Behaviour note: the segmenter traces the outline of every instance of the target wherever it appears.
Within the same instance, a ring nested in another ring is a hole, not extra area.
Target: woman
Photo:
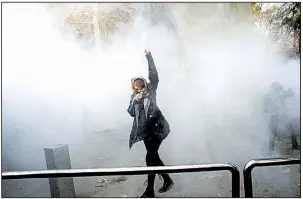
[[[169,125],[167,121],[158,107],[156,101],[156,92],[159,80],[157,71],[150,51],[145,50],[145,54],[147,58],[148,62],[149,72],[149,76],[150,84],[142,77],[136,77],[131,80],[133,92],[131,96],[130,104],[128,108],[128,112],[134,119],[129,141],[130,150],[134,143],[138,142],[143,140],[147,151],[146,158],[146,162],[147,166],[164,166],[164,164],[160,158],[158,152],[158,150],[163,140],[166,138],[170,131]],[[148,174],[148,183],[145,193],[140,197],[155,197],[154,188],[155,174]],[[164,179],[164,183],[158,192],[162,193],[168,191],[174,184],[172,180],[168,174],[161,174],[162,178]]]

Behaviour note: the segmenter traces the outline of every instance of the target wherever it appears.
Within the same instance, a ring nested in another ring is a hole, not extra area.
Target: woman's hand
[[[149,50],[145,49],[144,51],[145,55],[149,54],[151,52]]]
[[[136,93],[135,100],[139,101],[142,97],[141,93],[138,93],[137,95]]]
[[[133,103],[136,102],[140,101],[140,100],[142,97],[141,93],[138,93],[138,95],[137,93],[133,99]]]

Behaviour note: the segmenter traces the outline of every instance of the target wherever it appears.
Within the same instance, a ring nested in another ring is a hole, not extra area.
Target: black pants
[[[146,158],[146,162],[147,166],[164,166],[164,164],[160,158],[158,151],[162,141],[156,136],[152,136],[154,137],[149,137],[144,140],[144,143],[147,151]],[[149,174],[148,177],[148,184],[147,189],[153,191],[154,189],[155,174]],[[162,178],[163,176],[164,181],[169,180],[170,178],[168,174],[161,174]]]
[[[271,116],[270,119],[270,140],[269,147],[270,151],[274,150],[275,142],[278,132],[278,128],[279,120],[277,116]],[[294,147],[299,144],[298,143],[296,137],[295,130],[292,123],[289,123],[287,126],[287,130],[288,130],[290,134],[291,144],[292,142],[292,147]]]

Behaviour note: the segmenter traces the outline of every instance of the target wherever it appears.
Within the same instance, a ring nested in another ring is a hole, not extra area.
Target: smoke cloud
[[[222,13],[228,13],[227,8],[221,5],[221,14],[204,12],[208,20],[199,20],[199,15],[192,12],[186,12],[185,4],[172,6],[173,14],[178,19],[191,19],[190,23],[179,23],[175,27],[177,31],[163,22],[154,23],[151,17],[138,12],[133,21],[125,24],[117,31],[108,36],[110,43],[102,43],[101,48],[85,50],[73,38],[62,35],[60,28],[63,22],[43,4],[3,4],[3,99],[3,140],[3,171],[45,169],[44,147],[57,144],[69,144],[73,168],[143,166],[145,155],[143,143],[137,143],[132,151],[128,151],[128,139],[133,119],[127,113],[131,92],[130,79],[135,76],[142,76],[148,78],[148,64],[143,52],[145,48],[151,50],[159,75],[160,80],[157,95],[158,105],[171,126],[171,133],[163,143],[160,149],[160,154],[165,164],[170,165],[230,162],[242,167],[251,158],[267,157],[269,136],[268,119],[263,111],[263,97],[273,82],[278,81],[286,88],[292,88],[296,95],[287,101],[287,113],[295,119],[300,118],[300,72],[300,62],[296,60],[289,60],[277,53],[280,49],[251,26],[243,23],[231,23],[223,22]],[[145,4],[135,4],[134,9],[141,10]],[[100,157],[110,159],[106,162],[97,162]]]

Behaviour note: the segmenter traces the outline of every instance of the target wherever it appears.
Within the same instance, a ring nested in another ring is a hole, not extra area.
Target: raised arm
[[[145,54],[148,61],[149,72],[149,76],[150,84],[154,90],[156,90],[158,86],[159,78],[157,70],[155,66],[155,64],[152,56],[150,51],[146,50],[145,49]]]

